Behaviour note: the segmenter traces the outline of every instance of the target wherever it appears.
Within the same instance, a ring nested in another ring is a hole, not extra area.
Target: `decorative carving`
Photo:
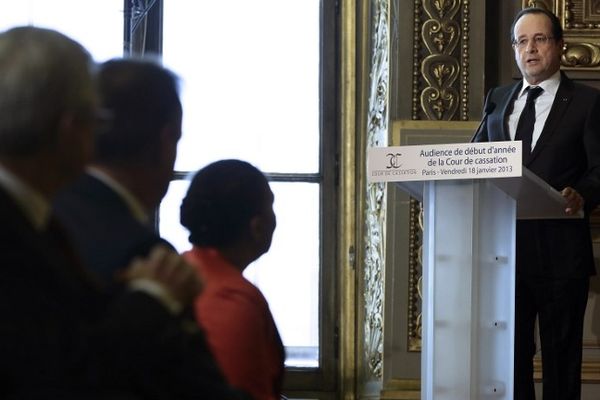
[[[429,86],[433,87],[439,90],[451,87],[457,79],[459,72],[458,62],[453,58],[449,56],[441,56],[430,56],[426,57],[422,64],[422,74]]]
[[[467,121],[469,117],[469,76],[470,0],[414,0],[413,77],[412,120],[418,120],[423,112],[429,120],[451,120],[456,118],[460,105],[460,119]],[[422,216],[421,205],[411,198],[409,247],[410,246],[409,298],[408,345],[410,351],[421,351],[421,300],[420,289],[422,269],[421,259],[422,245],[422,224],[417,223]],[[429,54],[422,58],[423,42]],[[423,9],[429,19],[422,23]],[[456,55],[457,49],[460,43],[460,55]],[[423,79],[427,86],[423,88]],[[460,83],[460,90],[455,86]],[[456,18],[461,10],[459,20]],[[460,82],[456,81],[460,75]]]
[[[469,0],[463,0],[462,19],[462,42],[461,65],[461,118],[464,122],[469,120],[469,61],[470,55],[469,50],[470,46],[468,45],[470,32],[470,5]]]
[[[421,0],[414,0],[414,11],[413,18],[414,22],[413,51],[413,74],[412,95],[412,113],[411,118],[414,120],[418,120],[420,115],[419,116],[420,107],[419,96],[421,84],[418,71],[419,71],[421,62],[421,51],[422,47],[421,42],[421,38],[419,32],[421,32],[421,15],[422,13]]]
[[[421,103],[429,120],[450,120],[450,117],[455,114],[458,107],[458,93],[456,89],[450,88],[441,91],[435,88],[429,87],[421,93]]]
[[[422,32],[423,40],[427,48],[430,53],[447,54],[447,55],[452,54],[458,44],[460,28],[458,24],[454,21],[449,21],[442,23],[436,20],[428,20],[423,25]]]
[[[469,0],[428,0],[423,2],[415,1],[415,32],[420,30],[421,38],[415,37],[414,54],[415,74],[420,67],[420,72],[428,86],[419,92],[421,82],[413,80],[413,104],[419,99],[420,109],[429,120],[449,120],[456,119],[458,108],[462,103],[461,114],[461,119],[468,119],[468,58]],[[417,50],[422,48],[420,42],[424,43],[428,53],[422,60]],[[428,19],[421,24],[421,3]],[[461,9],[462,4],[462,25],[455,19]],[[458,58],[455,53],[462,39],[461,53]],[[413,106],[413,119],[418,119],[419,115],[418,111]],[[461,76],[460,89],[456,87],[459,74]]]
[[[577,35],[579,31],[589,31],[598,29],[600,26],[600,13],[598,7],[598,1],[594,0],[583,0],[579,1],[567,0],[557,0],[557,10],[559,11],[557,14],[562,21],[566,36],[572,36],[571,34]],[[564,10],[563,16],[559,14],[561,10]],[[596,33],[594,36],[599,37]]]
[[[458,91],[452,86],[458,77],[460,68],[457,60],[449,56],[443,55],[431,55],[426,57],[422,64],[422,74],[429,86],[422,91],[421,96],[421,105],[429,120],[451,120],[456,113],[459,104],[458,99]]]
[[[554,12],[560,19],[564,32],[564,52],[561,62],[563,70],[577,70],[600,71],[600,0],[522,0],[522,7],[540,7]]]
[[[576,68],[577,67],[595,67],[600,65],[600,49],[599,45],[590,43],[566,43],[564,47],[564,51],[561,59],[562,65]]]
[[[383,310],[384,278],[383,274],[384,262],[384,242],[385,206],[386,190],[384,184],[369,184],[367,190],[367,198],[366,235],[364,283],[365,287],[365,320],[364,331],[365,337],[364,348],[367,371],[369,375],[378,379],[382,378],[383,346]]]
[[[551,4],[551,0],[526,0],[526,7],[532,7],[543,8],[548,10],[552,10]]]
[[[434,19],[443,20],[451,20],[455,16],[458,11],[460,7],[460,0],[430,0],[423,2],[423,7],[430,18]]]
[[[364,354],[369,375],[378,379],[382,379],[383,355],[383,319],[385,247],[384,235],[385,227],[385,201],[387,194],[385,184],[368,184],[366,190],[365,230],[364,303],[365,310],[364,333]],[[388,98],[389,76],[389,7],[388,0],[377,0],[374,5],[373,36],[373,50],[371,66],[371,86],[369,98],[369,108],[367,132],[367,146],[386,146],[388,134]]]
[[[408,280],[409,284],[408,291],[408,351],[421,351],[422,337],[422,266],[423,226],[423,214],[421,205],[417,200],[410,198],[409,244],[409,273]]]

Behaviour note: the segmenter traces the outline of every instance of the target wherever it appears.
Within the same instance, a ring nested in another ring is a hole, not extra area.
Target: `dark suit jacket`
[[[113,329],[128,321],[119,320],[119,316],[109,311],[105,298],[95,285],[82,274],[80,267],[65,249],[58,248],[50,236],[36,231],[16,203],[4,190],[0,189],[0,323],[0,398],[7,399],[136,398],[121,391],[122,397],[116,397],[120,391],[102,376],[105,369],[110,369],[109,364],[103,364],[101,349],[120,335]],[[134,315],[128,323],[135,324],[136,315],[150,315],[152,307],[159,309],[141,298],[135,300],[138,304],[126,304],[131,298],[121,303],[119,312]]]
[[[134,257],[147,255],[153,246],[160,243],[172,247],[169,243],[160,238],[151,226],[144,225],[135,219],[127,205],[118,194],[101,181],[89,174],[84,174],[72,185],[57,196],[54,203],[54,211],[68,231],[75,246],[86,266],[95,272],[101,279],[104,284],[111,287],[115,284],[115,274],[126,267]]]
[[[227,399],[245,398],[244,394],[238,393],[229,387],[208,349],[204,335],[193,321],[175,317],[159,318],[149,315],[142,325],[127,323],[119,329],[125,332],[126,340],[118,341],[104,351],[118,366],[110,375],[110,379],[145,398],[168,399],[190,399],[194,398]],[[115,272],[127,266],[135,256],[145,255],[154,244],[165,243],[151,228],[140,223],[134,218],[121,198],[102,182],[90,175],[85,174],[56,198],[54,210],[70,234],[85,263],[110,289],[111,297],[122,296],[128,292],[113,284]],[[121,313],[125,320],[128,316]]]
[[[559,191],[570,185],[585,198],[585,218],[577,220],[553,220],[517,221],[517,274],[552,277],[584,277],[595,273],[588,216],[600,201],[600,91],[574,82],[563,74],[554,102],[540,137],[528,162],[525,166]],[[491,89],[486,99],[486,109],[491,102],[496,106],[474,138],[476,142],[510,140],[507,123],[514,101],[522,85],[522,81],[512,85]]]

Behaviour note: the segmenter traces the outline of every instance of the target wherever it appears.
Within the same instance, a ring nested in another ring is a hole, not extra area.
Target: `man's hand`
[[[139,258],[134,260],[126,270],[123,277],[127,281],[135,287],[141,287],[135,282],[145,281],[149,281],[153,284],[160,287],[169,298],[161,300],[176,301],[181,306],[190,305],[202,291],[203,285],[196,269],[185,261],[184,258],[172,250],[162,245],[157,245],[152,250],[147,258],[143,259]]]
[[[579,212],[583,208],[584,204],[584,200],[582,196],[574,189],[570,187],[566,187],[566,188],[562,190],[561,195],[565,198],[567,202],[565,212],[568,215],[573,215]]]

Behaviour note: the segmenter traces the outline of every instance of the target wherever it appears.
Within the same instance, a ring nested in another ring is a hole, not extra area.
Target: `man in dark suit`
[[[176,77],[169,71],[150,61],[118,59],[100,65],[96,80],[101,114],[105,120],[96,129],[94,155],[85,173],[56,196],[53,208],[72,239],[79,254],[89,269],[112,296],[118,295],[123,289],[121,279],[125,267],[138,257],[143,257],[157,244],[173,248],[157,234],[152,225],[151,216],[165,194],[172,176],[178,141],[181,135],[182,109],[178,94]],[[208,348],[203,332],[195,327],[190,304],[168,302],[172,312],[195,328],[195,347],[193,353],[203,355],[201,368],[187,368],[175,357],[165,362],[164,371],[178,371],[178,376],[151,375],[144,383],[149,388],[158,387],[167,394],[166,388],[171,387],[186,397],[194,397],[196,388],[203,387],[202,396],[213,399],[234,398],[233,392],[226,382]],[[162,290],[155,291],[155,285],[142,281],[133,284],[162,296]],[[197,381],[195,385],[176,385],[178,379]],[[158,348],[154,351],[169,352],[169,348]],[[137,365],[143,371],[143,365]]]
[[[566,200],[565,215],[574,215],[583,209],[585,218],[546,220],[518,221],[516,236],[516,277],[515,366],[515,400],[534,399],[533,370],[533,357],[536,351],[534,333],[535,322],[538,317],[542,356],[543,382],[543,399],[569,400],[580,398],[583,324],[589,286],[589,278],[595,271],[588,217],[600,200],[600,91],[571,81],[559,68],[563,45],[562,29],[556,16],[544,9],[528,8],[521,11],[514,20],[511,32],[516,62],[524,78],[516,84],[493,89],[487,94],[485,110],[492,110],[475,136],[474,141],[490,141],[523,140],[523,165],[562,193]]]
[[[101,112],[105,119],[96,129],[93,159],[83,175],[59,194],[54,203],[55,212],[71,235],[77,249],[89,268],[100,278],[103,284],[114,290],[119,272],[135,257],[147,254],[151,247],[159,243],[172,247],[157,234],[152,224],[152,216],[166,192],[172,176],[178,141],[181,135],[182,111],[177,85],[177,78],[169,71],[150,61],[127,59],[115,59],[100,65],[96,80]]]

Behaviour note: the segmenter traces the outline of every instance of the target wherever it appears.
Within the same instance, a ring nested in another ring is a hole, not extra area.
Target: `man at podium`
[[[534,329],[536,317],[539,321],[539,331],[541,343],[544,400],[552,399],[563,400],[580,399],[583,323],[589,287],[589,277],[595,273],[592,245],[588,222],[589,213],[599,204],[600,190],[600,91],[572,81],[559,69],[563,46],[563,34],[559,19],[548,10],[537,8],[525,8],[518,13],[512,25],[511,36],[516,63],[523,76],[522,81],[490,90],[486,98],[484,121],[474,137],[475,142],[521,140],[523,151],[523,165],[562,193],[566,200],[565,213],[571,216],[584,209],[584,218],[572,219],[521,220],[517,222],[516,243],[515,376],[515,400],[535,400],[533,377],[533,357],[536,351]]]

